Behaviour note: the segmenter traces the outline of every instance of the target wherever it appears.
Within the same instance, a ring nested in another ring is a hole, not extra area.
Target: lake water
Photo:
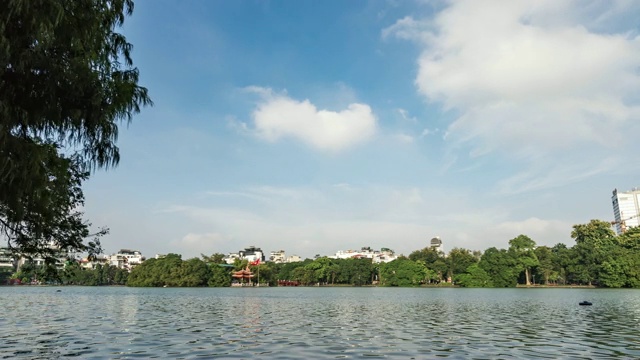
[[[499,289],[309,288],[207,288],[197,289],[101,287],[0,287],[0,358],[51,359],[76,356],[83,359],[114,358],[246,358],[283,359],[386,358],[409,359],[451,358],[455,359],[542,358],[640,358],[640,290],[566,289]],[[578,306],[581,300],[591,301],[594,306]]]

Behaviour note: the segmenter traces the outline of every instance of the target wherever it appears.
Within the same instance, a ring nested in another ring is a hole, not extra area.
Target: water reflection
[[[640,358],[640,343],[637,334],[640,329],[640,292],[633,290],[522,289],[398,289],[376,288],[271,288],[249,289],[150,289],[69,287],[60,289],[43,287],[2,287],[0,296],[5,312],[0,319],[0,358],[46,359],[70,356],[85,358],[356,358],[492,358]],[[590,307],[579,307],[578,302],[587,299],[595,304]]]

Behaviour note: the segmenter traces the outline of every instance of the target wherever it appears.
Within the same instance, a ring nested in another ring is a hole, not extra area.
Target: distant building
[[[444,254],[443,244],[441,239],[439,236],[435,236],[437,237],[432,238],[430,242],[430,247],[435,250],[442,254]]]
[[[58,269],[62,269],[67,264],[68,260],[72,260],[75,259],[75,253],[64,251],[59,248],[54,242],[50,241],[46,246],[48,249],[50,259],[54,261],[53,263]],[[32,264],[36,266],[43,266],[46,262],[44,256],[31,256],[23,255],[18,257],[15,263],[18,270],[25,264],[28,263]]]
[[[146,259],[139,250],[122,249],[116,254],[114,254],[109,257],[109,265],[115,266],[121,269],[125,269],[130,271],[136,266],[142,263]]]
[[[232,264],[234,263],[236,259],[240,260],[240,255],[237,253],[231,253],[226,256],[225,255],[224,261],[228,264]]]
[[[286,262],[288,263],[299,262],[303,261],[301,257],[297,255],[294,255],[287,257]]]
[[[373,260],[374,263],[385,263],[390,262],[397,259],[398,257],[393,250],[392,250],[388,248],[381,248],[380,252],[375,253]]]
[[[224,258],[224,261],[228,264],[233,264],[236,259],[243,260],[247,260],[251,262],[255,261],[259,259],[261,262],[265,262],[265,256],[263,250],[255,246],[250,246],[242,250],[237,253],[231,253]]]
[[[394,260],[398,258],[392,250],[387,248],[383,248],[379,251],[370,249],[372,247],[362,247],[359,251],[355,250],[338,251],[332,258],[337,259],[360,258],[367,258],[372,259],[373,263],[389,262]]]
[[[16,262],[9,248],[0,248],[0,270],[3,269],[9,269],[13,270],[16,264]]]
[[[269,261],[276,263],[285,263],[286,261],[286,254],[284,250],[279,250],[277,251],[271,251],[269,259]]]
[[[80,266],[83,268],[91,270],[95,269],[98,264],[102,265],[103,266],[108,266],[110,261],[110,256],[101,254],[100,255],[96,255],[93,259],[86,258],[86,257],[81,259],[80,262]]]
[[[640,226],[640,189],[634,187],[632,190],[625,192],[620,192],[616,189],[613,190],[612,201],[616,230],[619,235],[625,232],[627,228],[632,227]]]
[[[261,262],[265,262],[265,257],[264,253],[260,248],[253,246],[249,246],[243,250],[239,251],[239,256],[240,254],[241,259],[246,259],[250,261],[254,261],[259,259]]]

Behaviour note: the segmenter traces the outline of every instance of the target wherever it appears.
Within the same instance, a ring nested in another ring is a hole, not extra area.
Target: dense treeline
[[[489,248],[482,252],[455,247],[445,255],[429,247],[414,251],[407,257],[402,256],[392,262],[377,264],[366,258],[338,259],[318,257],[300,262],[280,264],[269,262],[249,267],[254,275],[252,282],[273,286],[277,285],[279,280],[286,280],[302,285],[337,285],[360,286],[372,284],[386,286],[456,285],[466,287],[514,287],[518,285],[592,285],[604,287],[640,287],[640,228],[632,228],[618,237],[612,230],[608,222],[593,220],[589,223],[574,226],[571,235],[575,242],[572,248],[560,243],[550,247],[537,245],[534,240],[523,234],[509,240],[507,249]],[[224,264],[224,255],[217,253],[183,261],[180,254],[171,254],[159,259],[148,259],[129,273],[111,266],[99,266],[94,270],[81,269],[76,262],[70,262],[63,270],[50,266],[36,267],[27,263],[12,277],[21,279],[24,284],[36,279],[43,282],[84,285],[105,285],[126,284],[130,286],[157,287],[165,286],[178,287],[230,286],[232,281],[231,273],[248,267],[248,262],[238,260],[231,266]]]
[[[95,286],[110,285],[126,285],[129,272],[111,265],[96,265],[95,269],[87,269],[83,268],[75,261],[67,261],[62,269],[52,264],[36,265],[31,262],[27,262],[21,266],[19,270],[11,275],[9,280],[18,280],[23,284],[33,284],[31,283],[46,284],[77,285]]]
[[[151,287],[168,286],[173,287],[230,286],[231,282],[231,277],[230,268],[219,266],[223,263],[221,254],[215,254],[210,257],[203,256],[203,259],[195,258],[183,261],[180,254],[169,254],[163,258],[147,260],[133,269],[129,275],[127,284],[130,286],[145,287]]]
[[[253,282],[274,285],[280,280],[294,281],[302,285],[345,285],[358,286],[375,284],[386,286],[457,285],[467,287],[514,287],[519,284],[566,285],[593,285],[605,287],[640,287],[640,229],[632,228],[623,235],[616,236],[608,222],[594,220],[587,224],[575,225],[571,234],[576,243],[572,248],[560,243],[552,247],[538,246],[534,240],[523,234],[509,240],[507,249],[490,248],[482,252],[459,248],[454,248],[445,255],[428,247],[413,252],[407,257],[402,256],[389,263],[375,264],[369,259],[333,259],[322,257],[295,263],[277,264],[269,262],[250,267],[254,274]],[[223,255],[219,254],[183,261],[179,255],[171,254],[164,258],[148,260],[133,270],[129,277],[128,286],[230,286],[231,272],[246,268],[247,261],[236,261],[233,267],[222,267]]]
[[[133,269],[129,275],[127,285],[131,286],[152,287],[168,286],[173,287],[201,287],[205,286],[220,287],[231,285],[233,272],[244,269],[249,265],[247,260],[238,260],[231,266],[225,266],[222,254],[215,254],[187,260],[182,260],[179,254],[169,254],[161,259],[150,259]],[[273,286],[277,285],[278,280],[292,280],[304,285],[320,283],[325,284],[347,284],[356,286],[370,284],[375,280],[376,268],[369,259],[331,259],[324,257],[314,260],[309,259],[297,263],[277,264],[270,262],[249,266],[254,275],[252,282]]]
[[[408,257],[415,261],[422,261],[427,269],[436,272],[438,281],[449,278],[457,285],[471,287],[512,287],[518,284],[529,285],[533,283],[545,285],[595,285],[605,287],[640,287],[640,228],[632,228],[619,237],[614,233],[609,222],[593,220],[587,224],[575,225],[571,234],[576,244],[571,248],[560,242],[552,247],[536,245],[535,241],[524,235],[511,239],[507,249],[488,248],[479,256],[464,249],[453,249],[447,257],[440,257],[428,248],[414,252]]]

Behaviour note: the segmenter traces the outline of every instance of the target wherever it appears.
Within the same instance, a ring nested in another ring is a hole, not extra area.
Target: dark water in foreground
[[[84,359],[99,358],[262,358],[266,359],[335,358],[373,358],[424,359],[445,357],[459,359],[540,358],[640,358],[640,290],[558,289],[409,289],[387,288],[281,288],[159,289],[76,287],[0,287],[0,358],[52,359],[73,356]],[[583,299],[593,302],[591,307],[577,306]]]

